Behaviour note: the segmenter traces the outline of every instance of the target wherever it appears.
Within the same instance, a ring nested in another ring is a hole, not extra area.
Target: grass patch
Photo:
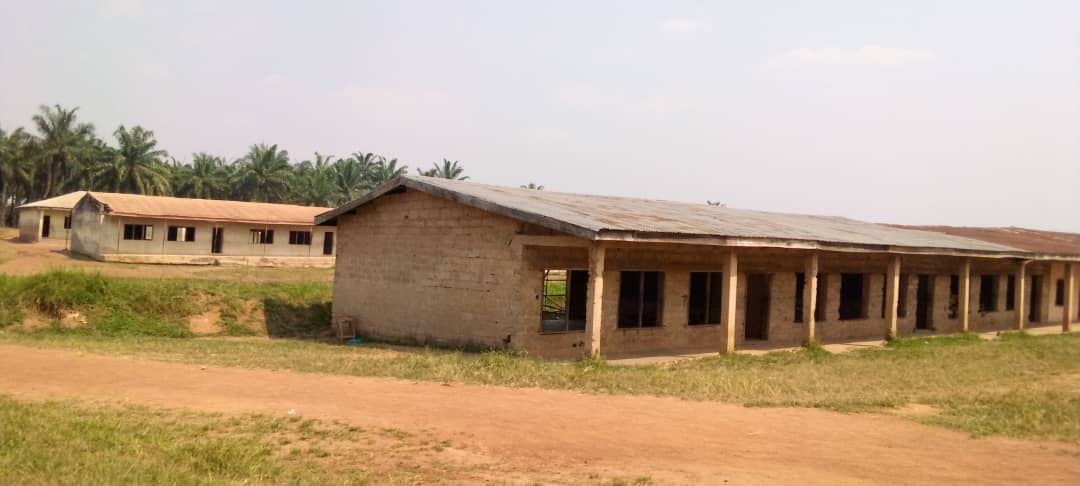
[[[203,338],[181,340],[136,336],[119,339],[96,336],[6,332],[0,339],[38,346],[59,347],[110,354],[132,355],[177,362],[290,370],[321,373],[573,390],[607,394],[640,394],[741,403],[750,406],[800,406],[852,412],[879,410],[914,403],[932,404],[944,411],[929,421],[981,435],[989,434],[1052,439],[1080,442],[1080,411],[1075,400],[1080,374],[1080,334],[1040,336],[1010,336],[998,341],[984,341],[969,335],[897,340],[884,350],[862,350],[833,355],[822,350],[770,353],[762,356],[728,355],[657,365],[613,365],[599,358],[568,362],[548,362],[505,351],[476,353],[418,348],[404,352],[381,345],[348,346],[319,341]]]
[[[262,414],[231,415],[140,406],[64,401],[27,401],[0,394],[0,484],[117,484],[239,485],[244,484],[336,485],[506,484],[505,478],[521,475],[515,465],[476,463],[466,458],[474,453],[467,445],[456,445],[428,430],[413,433],[390,428],[366,427],[336,420],[312,420],[299,415],[273,416]],[[544,471],[528,471],[540,475],[535,484],[564,484],[560,477]],[[598,474],[592,484],[653,484],[648,477],[625,482],[616,478],[607,483]]]
[[[267,332],[276,336],[317,335],[328,332],[330,321],[330,286],[321,282],[266,283],[246,283],[193,279],[137,279],[104,276],[100,274],[61,270],[54,270],[44,273],[21,277],[0,275],[0,329],[21,322],[30,311],[60,321],[67,314],[76,312],[85,317],[85,325],[50,326],[37,331],[45,333],[95,334],[109,336],[129,336],[190,337],[186,319],[211,307],[220,307],[227,335],[250,335],[258,333],[249,328],[245,330],[239,320],[244,301],[256,303]]]
[[[976,435],[1008,435],[1080,442],[1080,408],[1076,400],[1080,370],[1080,334],[1033,337],[1024,333],[1005,333],[1000,340],[986,341],[973,334],[891,339],[884,350],[870,349],[835,355],[812,343],[800,352],[775,352],[760,356],[734,354],[658,365],[614,366],[599,358],[568,363],[537,360],[513,351],[442,350],[416,347],[406,351],[381,344],[349,346],[327,341],[283,339],[235,339],[256,333],[242,322],[244,314],[262,312],[270,336],[325,336],[330,320],[329,286],[322,283],[242,283],[208,280],[162,279],[127,279],[75,272],[57,271],[25,277],[0,276],[0,329],[0,340],[190,363],[419,380],[562,389],[609,394],[643,394],[740,403],[750,406],[799,406],[854,412],[896,407],[911,403],[932,405],[943,412],[920,420],[961,429]],[[220,309],[225,338],[191,338],[185,319],[211,307]],[[9,325],[22,319],[24,312],[42,313],[55,322],[38,330],[11,329]],[[71,309],[83,313],[87,325],[73,328],[60,322]]]
[[[927,423],[947,426],[969,432],[975,436],[1001,435],[1021,438],[1034,437],[1080,443],[1080,394],[1075,390],[1060,390],[1024,387],[1019,389],[996,393],[992,392],[975,394],[970,396],[948,396],[935,401],[935,405],[942,407],[943,413],[938,416],[927,417],[922,420]]]
[[[312,433],[301,431],[298,424],[287,419],[256,415],[233,417],[211,414],[153,409],[142,407],[90,407],[68,402],[31,402],[16,400],[0,395],[0,484],[212,484],[286,483],[291,484],[376,484],[369,471],[352,464],[348,467],[330,467],[328,447],[362,448],[366,434],[319,423],[309,428],[325,433],[325,438],[315,440]],[[296,448],[280,444],[284,437],[309,443],[297,454],[289,453]]]

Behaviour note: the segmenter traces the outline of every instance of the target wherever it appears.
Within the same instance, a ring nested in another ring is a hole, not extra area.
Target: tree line
[[[139,126],[119,126],[113,131],[114,145],[99,137],[93,124],[79,122],[77,108],[69,109],[57,105],[41,107],[33,117],[30,131],[23,127],[8,131],[0,127],[0,224],[14,225],[14,207],[25,203],[80,190],[298,204],[316,206],[336,206],[358,197],[380,184],[406,172],[409,167],[396,159],[359,151],[343,158],[315,153],[312,159],[292,160],[287,151],[274,144],[252,144],[244,156],[234,160],[203,152],[193,154],[189,161],[180,161],[159,147],[153,131]],[[416,169],[420,175],[462,180],[468,179],[460,162],[445,159],[427,169]]]

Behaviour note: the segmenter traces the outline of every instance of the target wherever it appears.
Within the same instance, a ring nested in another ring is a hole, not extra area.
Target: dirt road
[[[431,383],[260,370],[197,366],[0,344],[0,392],[31,398],[68,398],[127,402],[225,412],[261,412],[280,415],[293,408],[304,417],[346,420],[362,425],[388,427],[440,435],[468,445],[470,450],[518,471],[560,471],[560,475],[588,482],[591,474],[628,477],[649,476],[659,484],[1077,484],[1080,480],[1080,447],[1004,439],[971,439],[964,434],[918,424],[897,417],[800,409],[764,409],[654,397],[600,396],[561,391]]]

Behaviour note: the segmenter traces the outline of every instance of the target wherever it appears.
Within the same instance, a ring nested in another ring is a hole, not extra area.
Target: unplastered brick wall
[[[354,215],[342,215],[338,220],[338,260],[335,270],[333,319],[337,326],[354,326],[361,333],[389,339],[409,340],[423,343],[490,346],[518,346],[524,329],[521,309],[534,304],[522,281],[522,260],[510,244],[519,224],[513,220],[422,193],[410,191],[385,196],[363,207]],[[529,327],[534,334],[538,327]]]
[[[971,315],[970,322],[972,331],[996,331],[1014,329],[1018,326],[1016,310],[1006,310],[1010,304],[1007,299],[1008,285],[1008,275],[992,273],[972,275],[971,286]],[[982,287],[981,283],[984,275],[996,281],[996,298],[994,309],[980,310],[980,304],[982,300]]]

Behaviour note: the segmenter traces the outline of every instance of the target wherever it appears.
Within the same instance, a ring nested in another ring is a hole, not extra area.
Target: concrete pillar
[[[1071,325],[1076,311],[1075,292],[1075,264],[1065,264],[1064,284],[1065,288],[1063,316],[1062,327],[1062,332],[1070,332]]]
[[[816,303],[818,280],[819,259],[817,254],[813,254],[806,258],[804,274],[803,310],[804,314],[803,319],[807,327],[806,334],[806,340],[808,344],[816,341]]]
[[[594,242],[589,251],[589,279],[587,292],[586,315],[586,344],[588,355],[594,357],[600,355],[601,347],[602,315],[605,249],[600,242]]]
[[[898,334],[898,308],[900,285],[900,267],[901,261],[900,256],[894,256],[887,269],[886,282],[886,307],[885,311],[886,315],[887,333],[888,337],[896,337]]]
[[[732,353],[735,349],[735,343],[736,315],[738,279],[738,261],[736,253],[733,251],[728,254],[723,270],[722,307],[721,325],[723,344],[722,353]]]
[[[970,288],[971,266],[970,260],[965,260],[961,266],[960,275],[960,279],[959,312],[961,317],[962,329],[965,333],[970,330]]]
[[[1017,325],[1019,330],[1024,330],[1027,318],[1026,295],[1026,261],[1021,261],[1018,265],[1015,281],[1014,294],[1014,308],[1017,314]]]

